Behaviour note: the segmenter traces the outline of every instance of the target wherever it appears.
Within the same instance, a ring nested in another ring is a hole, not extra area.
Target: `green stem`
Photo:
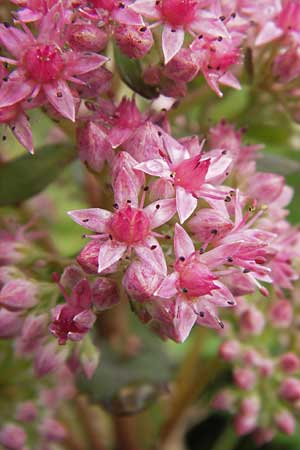
[[[215,444],[212,448],[212,450],[234,450],[239,439],[233,428],[231,424],[228,424],[225,429],[221,436],[218,438]]]

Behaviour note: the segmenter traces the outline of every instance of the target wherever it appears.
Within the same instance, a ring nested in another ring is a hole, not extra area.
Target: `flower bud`
[[[0,434],[0,443],[8,450],[23,450],[26,440],[26,435],[23,429],[19,426],[12,424],[7,424],[1,429]]]
[[[99,29],[96,25],[89,23],[77,23],[69,25],[68,30],[69,35],[68,37],[68,41],[70,45],[74,50],[81,51],[102,52],[100,51],[104,50],[107,44],[108,36],[103,30]]]
[[[100,240],[91,240],[81,251],[77,258],[77,261],[82,268],[86,273],[93,274],[97,274],[98,272],[98,258],[101,242]]]
[[[90,169],[95,172],[101,172],[104,164],[105,160],[109,159],[112,155],[112,150],[106,134],[104,132],[98,125],[91,121],[88,121],[82,128],[78,129],[77,135],[78,137],[79,157],[82,162]]]
[[[67,355],[66,351],[62,350],[58,351],[58,348],[56,344],[52,342],[40,347],[39,351],[36,352],[34,363],[34,372],[37,377],[41,377],[50,373],[54,372],[60,368],[64,361]]]
[[[142,58],[151,48],[153,44],[153,37],[151,32],[149,28],[143,25],[132,25],[118,24],[115,29],[114,35],[117,43],[122,52],[131,58]]]
[[[263,329],[265,324],[265,320],[263,315],[260,311],[253,307],[252,307],[243,312],[240,318],[240,326],[243,333],[253,335],[260,335]]]
[[[192,51],[188,48],[183,48],[166,64],[164,71],[164,75],[169,78],[175,81],[179,81],[188,82],[192,80],[197,74],[199,70],[199,67],[196,61],[194,61]]]
[[[28,423],[32,422],[36,419],[38,415],[38,411],[36,405],[32,402],[30,400],[19,405],[18,406],[16,414],[16,419],[19,421]]]
[[[212,401],[212,407],[218,410],[222,410],[227,412],[231,410],[233,405],[234,399],[233,394],[229,391],[224,389],[215,396]]]
[[[297,371],[300,367],[300,363],[299,359],[294,353],[290,352],[281,356],[279,363],[282,370],[286,373],[287,373],[291,374]]]
[[[25,320],[22,329],[22,333],[17,342],[17,352],[22,355],[26,355],[35,352],[41,344],[41,342],[47,334],[47,325],[49,321],[49,318],[47,314],[42,314],[40,315],[29,315]]]
[[[40,433],[45,440],[52,442],[57,442],[61,441],[65,438],[67,434],[66,430],[61,423],[54,419],[50,418],[45,418],[39,428]]]
[[[118,291],[116,283],[108,278],[100,277],[94,283],[92,287],[92,303],[95,308],[99,311],[104,311],[102,310],[108,309],[118,304],[120,300]]]
[[[277,328],[285,328],[289,327],[292,321],[293,317],[293,308],[291,302],[287,300],[278,300],[270,309],[269,314],[272,321],[272,325]]]
[[[219,354],[224,360],[228,362],[233,361],[240,355],[240,345],[238,341],[234,340],[230,340],[222,343],[219,350]]]
[[[234,421],[234,428],[238,436],[242,436],[247,434],[251,432],[256,428],[257,422],[257,418],[256,416],[248,415],[242,415],[239,413],[235,416]]]
[[[4,309],[0,309],[0,338],[10,338],[15,337],[20,333],[24,319],[23,319],[16,313],[8,311]]]
[[[129,267],[125,273],[124,277],[122,282],[125,289],[129,295],[131,297],[136,301],[142,302],[150,299],[153,294],[158,287],[161,280],[161,276],[153,271],[149,267],[148,265],[138,262],[134,261]]]
[[[300,380],[296,378],[291,377],[283,380],[281,384],[279,392],[281,397],[285,400],[293,402],[294,401],[296,401],[300,399]]]
[[[296,425],[294,416],[289,412],[287,410],[283,410],[275,416],[275,422],[279,430],[284,433],[288,435],[292,435],[295,431],[295,427]]]
[[[247,390],[251,390],[254,386],[256,382],[256,377],[255,372],[250,369],[246,368],[236,368],[234,371],[234,381],[237,386],[242,389]]]
[[[36,284],[24,279],[16,279],[12,280],[5,284],[0,293],[0,305],[11,311],[19,311],[31,308],[37,304],[37,288]]]

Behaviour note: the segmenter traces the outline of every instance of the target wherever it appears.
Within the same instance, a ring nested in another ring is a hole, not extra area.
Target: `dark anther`
[[[182,288],[182,292],[184,293],[187,293],[188,291],[188,289],[186,288]]]
[[[247,268],[246,267],[243,271],[243,273],[245,273],[246,274],[251,272],[251,270]]]
[[[204,37],[203,36],[202,34],[198,36],[199,41],[200,40]]]
[[[2,141],[6,141],[7,137],[8,136],[3,135],[2,137]]]
[[[149,186],[145,186],[144,189],[145,192],[149,190]]]
[[[5,82],[6,82],[8,81],[8,77],[6,76],[5,78],[4,76],[2,80]]]
[[[12,131],[15,131],[16,127],[14,126],[11,127]]]
[[[113,238],[111,234],[109,234],[109,239],[112,240]]]
[[[159,132],[157,133],[160,138],[162,135],[161,131],[157,131]]]
[[[231,263],[233,262],[233,258],[231,257],[227,257],[227,261]]]
[[[138,30],[141,32],[145,32],[147,29],[147,27],[145,26],[142,27]]]
[[[174,33],[176,32],[176,29],[171,29],[171,32]]]
[[[85,223],[89,221],[89,219],[83,219],[82,221]]]
[[[185,261],[185,257],[184,256],[180,256],[179,259],[180,261],[184,262]]]
[[[210,70],[214,68],[210,65],[207,65],[207,68]]]
[[[159,208],[160,210],[160,205],[158,203],[156,206],[157,211]]]
[[[225,21],[226,17],[223,15],[218,18],[222,21]]]
[[[126,8],[125,7],[125,4],[121,2],[119,4],[119,8],[122,9]]]
[[[170,240],[171,238],[171,236],[169,235],[165,235],[165,239],[166,239]]]
[[[227,301],[227,304],[232,305],[236,304],[233,302],[235,301]]]
[[[131,200],[127,200],[127,203],[130,204],[131,204]]]
[[[236,17],[236,13],[234,11],[231,15],[232,18],[235,18]]]
[[[8,63],[6,61],[4,64],[5,69],[6,68],[8,68]]]
[[[62,92],[57,92],[57,94],[56,94],[58,98],[64,97],[63,96]]]
[[[200,313],[199,311],[199,316],[203,318],[205,314],[204,313],[202,310]]]
[[[226,196],[225,198],[225,202],[230,202],[231,201],[231,197],[230,196]]]
[[[119,208],[119,205],[116,203],[114,203],[113,206],[116,210],[117,209]]]
[[[219,324],[222,329],[224,329],[224,323],[221,321],[219,321]]]
[[[217,40],[220,42],[223,40],[222,36],[218,36]]]
[[[202,248],[200,248],[199,253],[202,254],[204,253],[204,249]]]
[[[11,24],[10,26],[10,23],[5,21],[4,23],[3,21],[3,25],[6,27],[4,28],[10,28]]]
[[[228,153],[226,152],[228,151],[224,150],[222,151],[222,155],[224,155]]]
[[[218,230],[216,229],[212,229],[211,232],[211,234],[216,235],[218,232]]]
[[[157,247],[157,245],[153,245],[149,248],[152,250],[155,250]]]

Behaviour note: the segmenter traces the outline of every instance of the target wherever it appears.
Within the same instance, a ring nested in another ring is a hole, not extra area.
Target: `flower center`
[[[193,253],[186,261],[182,263],[179,260],[176,264],[176,269],[179,273],[179,286],[182,291],[189,297],[198,297],[204,295],[210,294],[213,289],[218,289],[218,286],[214,284],[214,280],[216,280],[216,278],[209,270],[206,265],[200,262]]]
[[[150,225],[149,220],[146,214],[141,210],[127,206],[116,213],[115,213],[111,221],[110,226],[111,233],[112,237],[118,241],[127,243],[129,245],[135,244],[139,242],[143,241],[150,231]]]
[[[47,83],[58,79],[60,76],[64,68],[64,62],[60,52],[54,45],[38,45],[28,49],[24,56],[24,65],[27,73],[29,77],[38,82],[43,83]]]
[[[161,2],[158,6],[162,15],[166,22],[172,25],[177,26],[186,26],[194,20],[195,16],[196,9],[197,3],[193,0],[161,0]]]

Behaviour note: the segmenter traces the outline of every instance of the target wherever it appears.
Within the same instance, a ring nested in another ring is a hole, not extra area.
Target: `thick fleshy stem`
[[[178,423],[189,407],[199,396],[216,375],[222,370],[223,364],[218,357],[214,357],[204,364],[200,357],[201,351],[208,331],[207,329],[198,327],[195,331],[194,341],[186,355],[179,369],[174,388],[169,404],[169,413],[161,430],[160,437],[160,445],[163,446],[167,443]]]

